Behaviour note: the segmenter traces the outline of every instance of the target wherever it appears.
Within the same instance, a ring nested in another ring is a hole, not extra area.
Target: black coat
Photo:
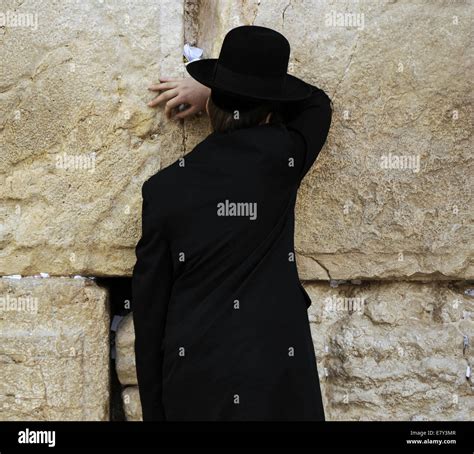
[[[133,273],[133,309],[137,374],[144,420],[325,420],[317,370],[307,311],[311,301],[300,283],[294,258],[294,206],[300,182],[314,162],[326,139],[331,121],[330,100],[322,90],[312,86],[312,97],[306,100],[287,104],[283,124],[266,124],[224,133],[212,133],[187,155],[150,178],[143,186],[142,236],[136,248],[137,261]]]

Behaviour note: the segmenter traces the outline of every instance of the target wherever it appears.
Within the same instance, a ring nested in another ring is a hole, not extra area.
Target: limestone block
[[[0,283],[0,368],[2,378],[0,382],[0,420],[108,420],[109,414],[109,317],[106,291],[88,279],[54,278],[28,278],[18,279],[1,278]]]
[[[130,313],[122,320],[118,328],[116,338],[116,369],[119,380],[122,385],[136,385],[137,383],[136,368],[134,346],[135,337],[132,314]]]
[[[280,31],[288,37],[292,47],[289,72],[325,89],[333,101],[333,122],[328,141],[315,165],[302,184],[297,206],[296,245],[303,279],[429,279],[472,278],[474,274],[472,233],[473,209],[471,193],[473,169],[471,119],[472,115],[470,79],[466,75],[472,72],[472,61],[464,56],[467,49],[472,49],[473,32],[467,19],[471,14],[469,2],[400,1],[396,2],[314,1],[204,0],[199,8],[190,8],[190,14],[199,24],[188,32],[210,57],[217,57],[224,36],[231,27],[247,24],[266,26]]]
[[[0,274],[34,274],[41,271],[56,275],[128,275],[135,261],[134,249],[140,233],[141,187],[144,180],[183,154],[183,129],[181,123],[165,120],[162,109],[150,108],[145,104],[155,96],[147,91],[148,86],[163,75],[181,77],[185,71],[182,59],[183,2],[171,0],[128,0],[113,2],[92,0],[24,1],[7,0],[2,2],[2,13],[28,15],[38,20],[30,26],[7,26],[0,29],[0,59],[9,63],[0,67],[0,140],[2,151],[0,166]]]
[[[474,362],[474,351],[472,347],[463,350],[464,336],[474,340],[474,299],[468,286],[460,284],[436,283],[367,283],[359,285],[342,285],[333,288],[321,282],[305,286],[313,302],[309,314],[325,403],[327,420],[472,420],[474,413],[473,382],[466,378],[467,367]]]
[[[122,398],[126,419],[128,421],[142,421],[142,416],[141,405],[139,395],[139,391],[137,386],[131,386],[125,388],[122,392]]]

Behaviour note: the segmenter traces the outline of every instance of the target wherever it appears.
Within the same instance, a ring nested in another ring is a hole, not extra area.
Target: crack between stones
[[[333,280],[331,276],[328,268],[321,263],[322,262],[318,260],[311,256],[306,255],[300,252],[298,254],[308,259],[312,260],[318,264],[325,272],[327,276],[328,280]]]
[[[332,278],[330,274],[329,269],[324,266],[319,260],[313,258],[313,259],[326,273],[329,280],[332,280]]]
[[[254,13],[254,15],[251,21],[251,25],[254,25],[257,17],[258,16],[259,8],[259,2],[257,2],[255,6]]]
[[[282,28],[284,28],[285,14],[287,9],[291,6],[291,1],[293,0],[289,0],[288,4],[285,6],[282,12]]]
[[[184,157],[186,153],[186,124],[184,120],[182,127],[182,142],[181,147],[182,145],[182,157]]]
[[[337,84],[335,90],[334,89],[333,99],[336,99],[336,97],[338,90],[340,86],[344,80],[352,63],[353,58],[357,50],[359,44],[360,38],[360,32],[359,32],[356,37],[356,41],[351,51],[351,53],[349,57],[349,60],[345,68],[340,80]]]

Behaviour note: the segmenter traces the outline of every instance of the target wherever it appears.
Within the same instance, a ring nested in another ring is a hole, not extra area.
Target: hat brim
[[[258,100],[277,101],[296,101],[305,99],[309,97],[311,93],[311,87],[302,80],[289,74],[286,74],[285,88],[282,94],[278,96],[268,96],[261,92],[253,91],[251,86],[247,87],[235,86],[228,85],[224,86],[216,84],[213,80],[213,75],[218,59],[204,59],[202,60],[196,60],[187,64],[186,69],[189,74],[200,83],[212,89],[215,88],[230,93],[239,95]]]

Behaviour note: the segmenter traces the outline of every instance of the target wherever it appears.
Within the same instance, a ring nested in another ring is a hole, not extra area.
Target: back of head
[[[270,113],[269,123],[278,123],[282,120],[279,113],[280,107],[280,103],[249,98],[224,92],[213,88],[211,95],[208,101],[208,111],[211,124],[213,131],[220,132],[224,132],[256,126],[265,123]]]

